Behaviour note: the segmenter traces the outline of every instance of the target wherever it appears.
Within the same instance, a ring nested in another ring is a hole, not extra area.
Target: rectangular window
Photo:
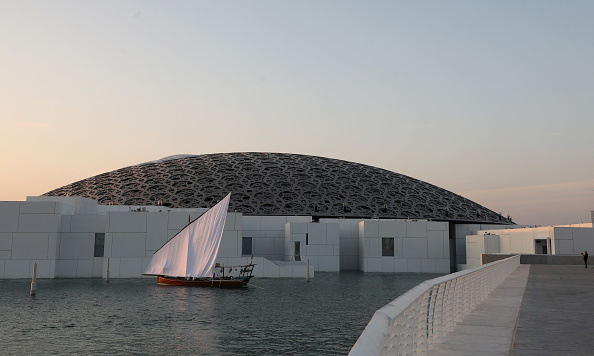
[[[95,233],[94,255],[94,257],[104,257],[105,234],[106,233]]]
[[[382,256],[394,256],[394,238],[384,237],[382,239]]]
[[[245,235],[242,239],[242,255],[248,255],[248,256],[253,254],[252,241],[252,237],[245,237]]]
[[[308,245],[308,234],[307,232],[305,238],[306,236],[306,245]]]

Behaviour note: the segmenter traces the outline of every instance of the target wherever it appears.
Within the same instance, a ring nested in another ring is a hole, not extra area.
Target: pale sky
[[[589,222],[594,205],[594,1],[144,1],[0,1],[0,200],[21,200],[94,175],[176,154],[199,154],[246,151],[287,152],[336,158],[377,166],[440,186],[512,218],[516,223],[545,225]]]

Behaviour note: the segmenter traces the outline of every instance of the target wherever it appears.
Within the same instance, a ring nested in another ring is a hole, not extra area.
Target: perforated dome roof
[[[444,189],[407,176],[367,165],[335,159],[314,156],[280,153],[228,153],[197,155],[180,155],[116,170],[85,179],[45,193],[44,196],[80,196],[98,200],[100,204],[129,205],[162,205],[175,208],[188,208],[211,207],[231,191],[230,211],[242,212],[246,215],[291,215],[324,217],[397,218],[428,219],[450,221],[510,224],[510,220],[476,203]]]

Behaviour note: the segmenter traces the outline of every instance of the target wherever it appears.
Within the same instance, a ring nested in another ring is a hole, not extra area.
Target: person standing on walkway
[[[587,267],[588,255],[587,251],[584,251],[584,253],[582,253],[583,259],[584,259],[585,267],[586,269]]]

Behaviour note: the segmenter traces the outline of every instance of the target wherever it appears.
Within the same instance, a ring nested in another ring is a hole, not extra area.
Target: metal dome
[[[229,192],[233,192],[230,204],[230,211],[241,212],[245,215],[291,215],[323,217],[394,218],[428,219],[449,221],[511,224],[511,220],[463,197],[441,188],[407,176],[363,164],[315,156],[280,153],[222,153],[191,156],[187,155],[176,156],[120,169],[85,179],[48,192],[43,196],[80,196],[95,199],[101,204],[128,205],[161,205],[174,208],[190,208],[211,207]]]

